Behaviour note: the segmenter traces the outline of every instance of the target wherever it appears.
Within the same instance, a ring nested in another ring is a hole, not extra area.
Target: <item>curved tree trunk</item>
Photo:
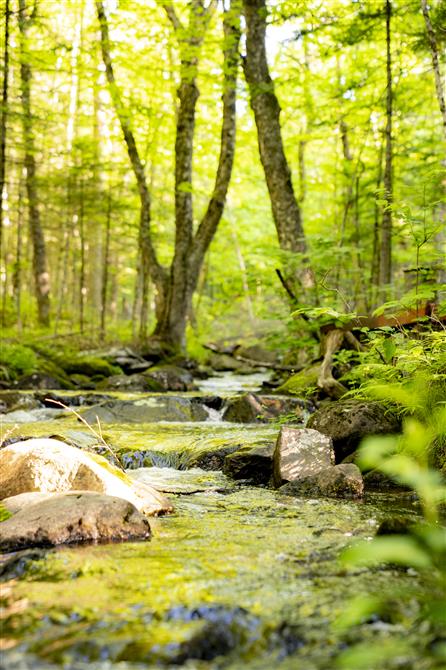
[[[213,193],[204,216],[193,236],[192,205],[192,164],[195,108],[198,96],[195,80],[197,63],[182,62],[184,73],[194,72],[194,82],[183,77],[178,93],[180,103],[177,126],[176,151],[176,241],[169,291],[169,298],[163,318],[158,321],[155,334],[175,348],[184,347],[187,319],[206,253],[219,225],[223,212],[231,176],[235,149],[236,119],[236,88],[239,53],[241,2],[233,0],[231,8],[225,12],[223,24],[224,30],[224,70],[223,114],[219,160]],[[198,47],[199,27],[193,25],[193,7],[189,31],[189,53],[192,44]],[[165,7],[176,30],[184,31],[169,5]],[[202,16],[200,9],[198,20]]]
[[[26,43],[28,30],[33,20],[37,5],[34,5],[33,13],[30,17],[26,15],[26,0],[19,0],[18,22],[20,34],[20,67],[22,110],[22,118],[25,154],[24,161],[26,172],[26,185],[28,204],[30,235],[33,248],[33,270],[39,325],[48,326],[50,322],[50,286],[44,235],[40,217],[36,180],[36,168],[34,138],[32,122],[31,101],[31,81],[32,77],[31,68],[29,64]]]
[[[189,25],[185,28],[177,15],[172,2],[162,3],[178,39],[181,55],[181,82],[177,93],[179,101],[175,150],[176,159],[175,176],[175,244],[174,255],[169,274],[158,262],[152,241],[150,227],[150,195],[142,164],[130,126],[128,111],[124,109],[114,76],[110,53],[108,26],[102,2],[97,0],[96,4],[101,30],[101,41],[102,53],[113,103],[123,131],[129,157],[138,183],[141,205],[140,243],[143,247],[158,294],[154,337],[171,348],[178,350],[184,347],[187,320],[192,300],[206,252],[217,230],[223,211],[232,170],[235,146],[235,127],[236,121],[235,106],[240,26],[241,0],[232,0],[231,7],[224,13],[224,69],[223,117],[220,154],[214,189],[205,214],[194,235],[193,220],[192,164],[195,124],[195,112],[199,93],[196,83],[199,53],[211,14],[217,4],[214,0],[206,6],[203,0],[189,0],[190,16]]]
[[[297,277],[303,287],[309,287],[313,285],[312,275],[306,255],[307,249],[302,221],[301,212],[294,192],[291,173],[284,150],[280,121],[280,107],[269,71],[265,45],[267,11],[266,0],[243,0],[244,12],[246,23],[246,56],[244,60],[244,74],[249,87],[251,104],[254,113],[257,130],[260,157],[264,170],[280,247],[285,251],[303,254],[303,266]]]

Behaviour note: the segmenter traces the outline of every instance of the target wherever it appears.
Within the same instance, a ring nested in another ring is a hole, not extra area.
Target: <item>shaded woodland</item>
[[[222,2],[61,2],[57,11],[46,1],[6,0],[3,10],[2,48],[3,58],[0,155],[2,316],[4,332],[42,327],[52,334],[78,332],[104,339],[109,334],[146,342],[149,337],[177,350],[185,347],[187,332],[192,346],[213,336],[216,324],[222,337],[264,334],[288,321],[290,294],[294,306],[334,308],[344,313],[369,314],[385,301],[403,301],[405,308],[434,299],[432,285],[442,280],[445,238],[444,208],[446,121],[444,81],[444,8],[442,3],[331,2],[320,8],[310,2],[277,2],[267,6],[264,0]]]

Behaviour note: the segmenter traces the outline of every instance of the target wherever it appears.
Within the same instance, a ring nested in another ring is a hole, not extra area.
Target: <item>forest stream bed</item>
[[[391,513],[417,517],[416,503],[407,495],[371,494],[362,502],[287,497],[271,489],[240,484],[215,471],[175,469],[187,455],[217,444],[247,444],[274,441],[279,427],[267,425],[246,426],[209,422],[109,425],[103,430],[115,447],[158,455],[158,466],[138,471],[166,491],[176,507],[173,515],[150,520],[153,536],[149,542],[71,547],[33,553],[3,558],[4,578],[12,582],[13,602],[22,604],[3,623],[4,648],[1,667],[5,670],[45,669],[56,667],[91,670],[183,667],[200,670],[223,668],[329,670],[338,666],[339,654],[358,642],[368,642],[376,649],[393,643],[402,650],[388,661],[362,666],[368,670],[391,668],[426,670],[437,667],[428,652],[429,632],[418,626],[419,598],[398,599],[401,592],[419,594],[421,587],[418,573],[393,566],[374,568],[345,568],[339,561],[339,554],[353,539],[372,538],[380,521]],[[385,616],[372,615],[354,628],[340,628],[337,623],[358,594],[379,595],[393,593],[394,605]],[[20,425],[20,435],[63,435],[80,428],[74,415]]]

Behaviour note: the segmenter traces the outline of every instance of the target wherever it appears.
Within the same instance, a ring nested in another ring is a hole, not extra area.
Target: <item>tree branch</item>
[[[223,24],[224,32],[224,89],[222,98],[223,102],[223,118],[221,136],[219,162],[216,175],[213,192],[206,211],[196,232],[193,244],[192,265],[200,264],[214,236],[222,216],[232,172],[235,148],[236,122],[236,92],[239,60],[240,26],[241,4],[239,0],[233,0],[231,8],[225,11]]]
[[[184,32],[184,27],[176,12],[172,2],[163,2],[162,5],[167,15],[167,16],[171,23],[176,33]]]

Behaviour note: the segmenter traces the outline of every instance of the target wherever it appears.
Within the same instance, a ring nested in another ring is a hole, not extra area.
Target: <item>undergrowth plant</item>
[[[426,374],[419,374],[409,381],[367,388],[369,393],[384,401],[399,407],[404,416],[402,434],[398,436],[373,436],[364,440],[360,449],[358,463],[363,470],[377,469],[400,484],[406,485],[417,494],[423,513],[423,519],[401,534],[378,535],[368,541],[357,542],[346,549],[340,558],[344,566],[369,566],[396,565],[417,572],[425,585],[417,595],[419,610],[417,627],[423,627],[430,642],[433,667],[443,667],[446,660],[446,641],[443,634],[446,614],[446,530],[440,523],[442,510],[446,500],[446,484],[441,472],[432,466],[436,450],[443,450],[446,443],[446,384],[443,378],[432,381]],[[390,640],[381,649],[372,651],[367,644],[357,645],[342,653],[338,660],[338,667],[354,670],[370,669],[374,655],[375,661],[383,663],[399,654],[410,654],[410,641]],[[339,625],[349,628],[388,610],[392,600],[407,601],[413,598],[413,593],[399,591],[379,595],[361,595],[349,604]]]

